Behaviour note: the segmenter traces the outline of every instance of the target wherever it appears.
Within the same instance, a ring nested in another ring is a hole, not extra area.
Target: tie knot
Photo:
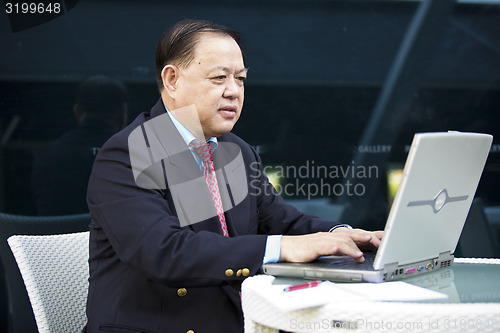
[[[195,149],[195,150],[204,162],[212,161],[211,160],[211,151],[210,144],[208,143],[203,143],[201,144],[194,141],[192,141],[189,145]]]

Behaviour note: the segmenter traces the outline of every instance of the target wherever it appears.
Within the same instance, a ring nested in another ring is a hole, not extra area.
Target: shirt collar
[[[194,141],[198,143],[199,143],[195,136],[182,124],[179,122],[167,108],[168,107],[164,106],[167,113],[186,144],[188,147],[190,142]],[[212,151],[216,149],[218,145],[218,142],[216,137],[210,137],[206,142],[210,143],[211,149]]]

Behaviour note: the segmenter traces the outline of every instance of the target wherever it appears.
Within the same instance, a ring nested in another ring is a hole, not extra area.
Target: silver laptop
[[[424,273],[451,266],[453,262],[453,254],[457,245],[481,176],[489,152],[493,137],[487,134],[449,132],[415,134],[406,162],[401,181],[386,223],[383,240],[376,254],[366,254],[364,263],[360,264],[348,257],[324,256],[311,263],[280,263],[264,264],[263,269],[265,274],[323,280],[361,282],[380,282],[398,280]]]

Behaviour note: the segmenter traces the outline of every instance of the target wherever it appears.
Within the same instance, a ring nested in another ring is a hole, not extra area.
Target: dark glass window
[[[74,111],[76,89],[84,79],[97,75],[109,76],[123,83],[128,91],[128,120],[149,110],[158,97],[155,79],[154,58],[157,39],[167,26],[185,17],[212,20],[240,31],[246,43],[245,60],[249,70],[243,115],[234,130],[261,153],[266,170],[280,192],[290,202],[310,212],[365,228],[383,228],[393,194],[390,184],[404,164],[413,135],[417,132],[457,130],[490,133],[496,137],[476,196],[481,199],[490,218],[500,202],[500,118],[500,4],[496,1],[299,1],[96,1],[64,1],[60,15],[41,17],[0,13],[0,140],[0,211],[28,215],[44,213],[37,206],[35,177],[44,177],[48,171],[33,172],[40,154],[46,156],[51,143],[79,126]],[[42,186],[58,192],[67,190],[66,199],[85,196],[71,193],[77,186],[84,191],[86,179],[79,179],[79,154],[76,140],[73,145],[51,170],[60,175]],[[71,213],[70,204],[43,193],[43,202],[61,208],[61,214]],[[346,186],[345,172],[360,167],[366,168],[364,177],[355,177],[351,187]],[[337,174],[321,174],[322,167],[336,167]],[[100,131],[100,142],[114,130]],[[95,152],[100,143],[85,143]],[[500,224],[493,217],[492,226]]]

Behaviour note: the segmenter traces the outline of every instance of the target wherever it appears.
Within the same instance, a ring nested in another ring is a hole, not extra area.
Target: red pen
[[[287,292],[305,289],[315,287],[319,285],[320,283],[320,281],[313,281],[309,282],[300,284],[294,285],[284,288],[284,291]]]

